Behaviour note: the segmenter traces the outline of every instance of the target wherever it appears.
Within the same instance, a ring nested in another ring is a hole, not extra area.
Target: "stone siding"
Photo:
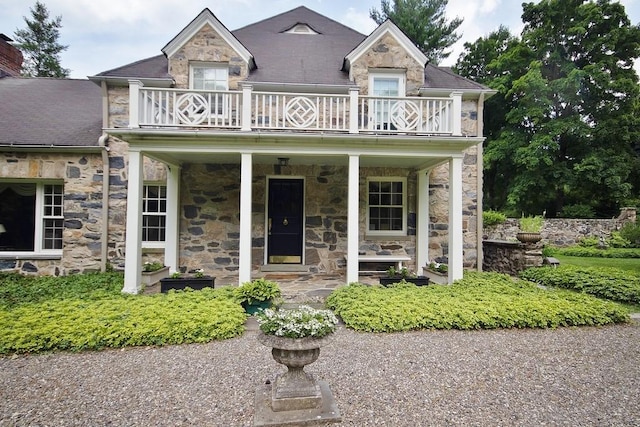
[[[68,274],[78,272],[100,271],[101,257],[101,230],[104,225],[102,221],[102,191],[103,169],[101,154],[41,154],[17,152],[13,153],[0,153],[0,177],[10,177],[11,181],[30,180],[26,182],[45,181],[64,184],[64,206],[63,254],[61,259],[31,259],[19,260],[0,257],[0,270],[19,271],[23,273],[34,273],[48,275]]]
[[[369,73],[371,69],[393,69],[406,71],[406,96],[416,96],[420,87],[424,84],[424,68],[400,45],[396,39],[389,34],[384,34],[369,50],[364,53],[352,64],[350,73],[353,80],[360,88],[360,94],[365,95],[369,93]]]
[[[169,73],[175,79],[177,88],[189,88],[189,63],[195,61],[228,64],[229,84],[230,89],[238,89],[238,82],[245,80],[249,71],[247,63],[240,58],[237,52],[209,25],[205,25],[202,29],[178,50],[174,55],[169,58]]]
[[[528,268],[541,266],[543,262],[543,256],[540,244],[532,245],[503,241],[487,240],[483,242],[483,251],[484,255],[483,266],[483,270],[497,272],[516,276],[522,271]]]

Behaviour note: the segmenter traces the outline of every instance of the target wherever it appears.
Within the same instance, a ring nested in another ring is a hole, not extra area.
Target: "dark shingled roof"
[[[45,78],[20,78],[6,77],[0,80],[0,145],[28,146],[45,145],[89,147],[98,145],[98,139],[102,133],[102,104],[100,87],[88,80],[55,79]]]
[[[232,32],[236,37],[254,56],[258,69],[253,71],[247,81],[260,82],[343,85],[349,84],[348,73],[341,71],[344,57],[367,37],[352,29],[302,6],[295,9],[236,30]],[[315,35],[303,34],[290,34],[284,32],[297,24],[306,24],[320,34]]]
[[[334,85],[351,85],[347,73],[341,70],[345,56],[367,38],[356,31],[305,7],[301,6],[292,10],[236,30],[231,32],[253,55],[258,68],[251,72],[247,80],[251,82]],[[163,54],[100,73],[96,77],[170,79],[167,60]],[[447,67],[439,67],[428,64],[425,68],[425,83],[423,87],[427,89],[441,89],[486,90],[486,87],[455,74]],[[320,34],[290,34],[285,32],[298,24],[305,24]]]
[[[168,72],[168,62],[164,54],[161,54],[156,56],[144,59],[97,74],[98,77],[130,77],[143,78],[166,79],[172,79]]]

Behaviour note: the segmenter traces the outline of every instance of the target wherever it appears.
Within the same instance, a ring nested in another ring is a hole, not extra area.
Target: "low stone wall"
[[[515,242],[499,240],[484,240],[483,245],[484,256],[483,263],[483,270],[503,273],[515,276],[520,272],[528,268],[541,266],[543,262],[542,250],[539,244],[532,245]]]
[[[627,222],[636,222],[636,212],[635,208],[623,208],[621,214],[618,218],[608,219],[567,219],[561,218],[545,219],[543,227],[541,231],[542,243],[560,247],[565,247],[575,245],[582,239],[586,237],[596,237],[606,239],[610,237],[612,232],[618,230]],[[483,240],[498,240],[515,241],[517,232],[519,231],[519,219],[515,218],[509,218],[506,222],[498,225],[484,228],[483,233]]]

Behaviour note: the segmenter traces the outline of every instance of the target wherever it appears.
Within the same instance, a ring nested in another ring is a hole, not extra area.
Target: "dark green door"
[[[268,190],[269,197],[268,206],[268,264],[301,264],[303,247],[304,209],[304,181],[300,179],[269,179]]]

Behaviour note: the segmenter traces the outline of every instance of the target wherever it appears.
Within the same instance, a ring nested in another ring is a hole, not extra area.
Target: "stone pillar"
[[[241,153],[241,160],[240,208],[240,227],[239,250],[239,285],[243,283],[251,280],[251,267],[252,235],[252,153]]]
[[[358,260],[359,244],[359,155],[349,155],[348,186],[348,229],[347,265],[346,284],[359,281],[359,264]]]
[[[449,228],[448,232],[449,254],[448,258],[449,264],[449,283],[453,283],[454,281],[463,277],[463,238],[462,197],[462,158],[452,158],[449,162]]]
[[[142,280],[142,268],[141,264],[142,246],[142,205],[143,183],[143,156],[141,152],[129,150],[129,168],[128,179],[126,229],[125,250],[125,271],[123,292],[127,293],[138,294]]]

